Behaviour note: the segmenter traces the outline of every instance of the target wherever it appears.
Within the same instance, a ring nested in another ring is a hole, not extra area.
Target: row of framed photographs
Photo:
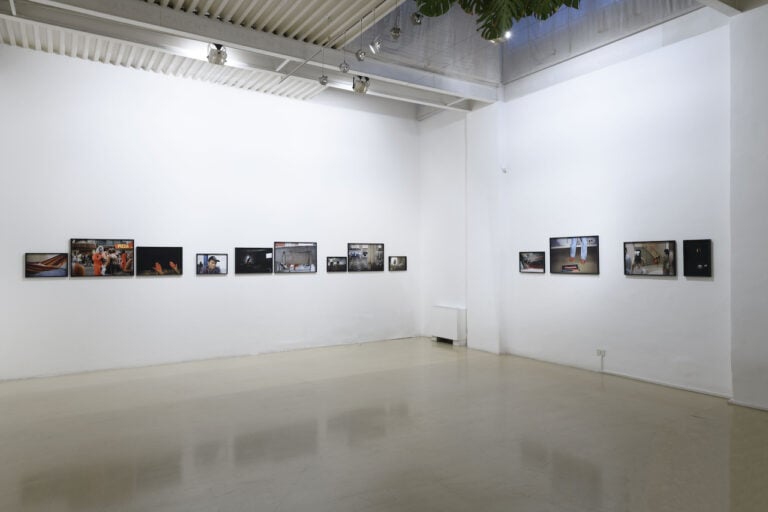
[[[135,247],[133,239],[70,239],[70,253],[25,253],[25,277],[100,277],[140,275],[147,276],[170,276],[183,274],[183,247]],[[275,242],[273,247],[249,248],[234,248],[234,274],[317,273],[317,242]],[[359,272],[384,270],[384,243],[348,243],[347,256],[327,257],[326,272]],[[226,275],[230,269],[228,253],[197,253],[195,273],[199,275]],[[389,271],[407,271],[407,256],[389,256]]]
[[[646,241],[624,242],[623,246],[624,256],[624,274],[628,276],[676,276],[678,255],[676,240]],[[599,274],[599,236],[594,236],[550,238],[550,272],[558,274]],[[690,277],[712,277],[712,241],[709,239],[683,240],[683,275]],[[519,268],[521,273],[545,273],[545,251],[540,251],[519,252]]]

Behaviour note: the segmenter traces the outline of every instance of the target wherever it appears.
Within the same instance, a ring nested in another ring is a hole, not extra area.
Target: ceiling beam
[[[739,14],[743,11],[740,0],[698,0],[699,3],[716,10],[722,14],[729,16],[735,16]]]
[[[237,51],[238,58],[242,58],[246,67],[261,67],[268,61],[269,68],[259,68],[274,71],[285,59],[301,63],[306,62],[316,68],[320,66],[317,46],[259,31],[197,16],[137,0],[16,0],[19,16],[36,21],[157,47],[169,51],[176,51],[187,42],[219,43]],[[499,100],[499,87],[495,84],[481,83],[457,79],[418,69],[368,58],[363,62],[349,62],[352,66],[351,74],[358,74],[427,92],[464,98],[487,104]],[[326,48],[325,53],[326,62],[341,62],[343,58],[341,51]]]

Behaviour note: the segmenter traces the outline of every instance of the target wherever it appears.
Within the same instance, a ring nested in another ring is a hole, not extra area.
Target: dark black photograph
[[[327,263],[326,272],[347,272],[347,257],[327,257]]]
[[[267,247],[265,248],[235,248],[235,274],[271,274],[273,271],[273,247]]]
[[[182,247],[136,247],[136,273],[140,276],[167,276],[182,275],[182,268],[183,252]]]
[[[712,277],[712,243],[711,239],[703,239],[699,240],[684,240],[683,243],[684,276],[693,277]]]

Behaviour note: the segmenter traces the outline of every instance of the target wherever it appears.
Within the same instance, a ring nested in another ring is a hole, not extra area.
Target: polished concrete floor
[[[0,383],[0,511],[182,511],[186,512],[241,511],[378,511],[651,512],[768,512],[768,413],[729,405],[721,399],[514,357],[504,357],[438,344],[422,338],[186,364]]]

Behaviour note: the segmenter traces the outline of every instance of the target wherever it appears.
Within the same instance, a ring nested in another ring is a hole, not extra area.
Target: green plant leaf
[[[436,17],[447,13],[455,2],[457,0],[415,0],[416,2],[418,11],[424,15],[430,17]]]

